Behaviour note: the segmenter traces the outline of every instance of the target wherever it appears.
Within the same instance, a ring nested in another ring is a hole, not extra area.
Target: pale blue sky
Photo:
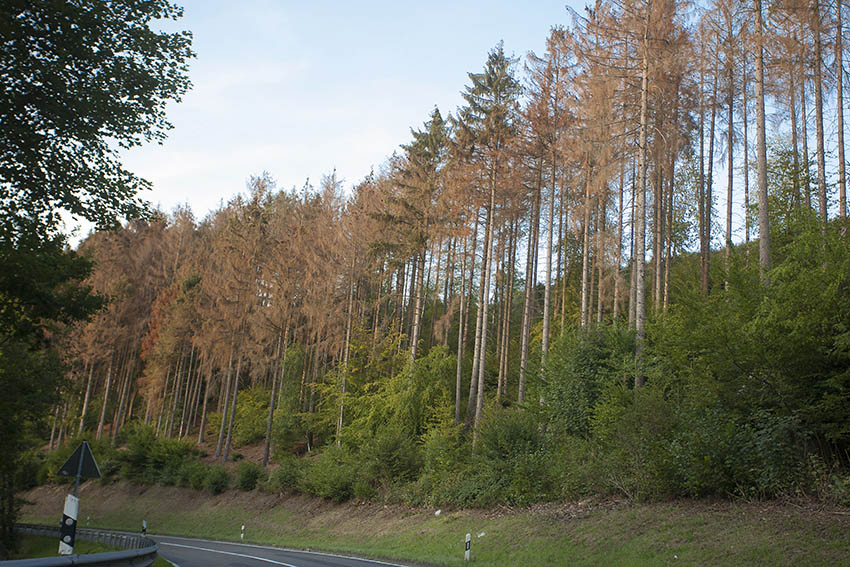
[[[348,189],[381,164],[400,144],[410,141],[410,127],[420,127],[436,104],[445,115],[461,104],[460,92],[468,82],[467,73],[481,71],[488,52],[502,39],[507,52],[523,58],[529,51],[542,52],[551,26],[570,22],[565,0],[537,0],[527,4],[508,1],[299,1],[252,0],[243,2],[199,0],[184,0],[185,16],[177,25],[193,32],[196,56],[189,73],[195,86],[180,104],[171,104],[168,113],[174,127],[165,143],[134,149],[124,155],[125,166],[155,185],[144,197],[167,211],[188,202],[199,219],[243,189],[249,176],[268,171],[282,187],[302,186],[308,176],[314,184],[335,168]],[[572,6],[580,11],[585,4],[573,1]]]

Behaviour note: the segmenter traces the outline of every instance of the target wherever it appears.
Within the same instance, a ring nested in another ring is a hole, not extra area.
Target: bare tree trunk
[[[79,423],[78,434],[83,434],[85,418],[86,417],[89,404],[93,379],[94,365],[90,360],[87,365],[89,369],[87,383]]]
[[[731,264],[732,232],[732,210],[733,188],[733,175],[734,171],[733,150],[734,146],[733,141],[734,97],[733,70],[731,63],[727,62],[728,104],[727,127],[727,170],[726,223],[725,267],[727,275],[725,279],[725,288],[728,289],[729,282],[728,275]]]
[[[103,406],[102,406],[96,435],[96,439],[100,440],[103,432],[108,401],[112,377],[115,355],[114,348],[113,351],[108,369],[107,378],[103,399]]]
[[[749,168],[748,115],[748,102],[749,98],[748,83],[748,72],[747,49],[745,46],[742,54],[743,70],[743,103],[742,107],[743,113],[743,120],[744,188],[744,208],[745,230],[745,243],[749,244],[751,230],[750,223],[749,204],[750,200],[749,195]],[[798,172],[796,143],[794,149],[795,171],[795,181]],[[791,114],[796,117],[795,110]],[[749,247],[747,247],[747,254],[749,254]],[[796,141],[796,130],[794,134]]]
[[[636,320],[636,302],[637,292],[636,288],[637,274],[637,266],[635,261],[636,247],[636,212],[637,190],[637,179],[634,156],[632,159],[632,171],[631,180],[632,192],[631,205],[630,228],[630,256],[629,260],[630,270],[630,278],[628,314],[628,328],[634,331]]]
[[[789,75],[790,86],[789,91],[791,123],[791,138],[793,154],[792,159],[794,173],[792,178],[793,196],[795,206],[801,206],[800,181],[800,170],[798,140],[798,129],[796,99],[796,86],[795,81],[796,73],[796,69],[792,67],[792,71]]]
[[[492,260],[493,252],[492,247],[495,219],[496,164],[493,164],[490,175],[490,191],[489,204],[487,212],[487,233],[485,237],[483,275],[482,282],[481,307],[482,313],[481,317],[482,329],[479,353],[480,359],[478,370],[478,377],[477,398],[474,423],[473,438],[473,445],[476,444],[483,407],[486,366],[486,357],[489,297],[489,291],[491,284]]]
[[[642,387],[645,382],[642,365],[645,337],[645,318],[646,314],[645,295],[645,229],[646,207],[645,199],[646,193],[647,151],[647,115],[649,68],[648,36],[652,2],[648,0],[645,27],[643,41],[643,58],[641,88],[641,100],[639,142],[639,158],[638,171],[639,179],[637,193],[637,206],[635,259],[637,264],[635,325],[636,333],[636,364],[635,387]]]
[[[810,161],[808,147],[808,136],[807,132],[808,124],[807,104],[806,81],[805,73],[803,73],[801,79],[801,129],[802,141],[803,159],[804,163],[803,168],[803,195],[806,208],[811,210],[811,180]],[[762,69],[763,67],[763,59],[762,61]]]
[[[208,370],[205,380],[205,385],[203,393],[203,404],[201,412],[201,420],[199,428],[198,440],[198,444],[202,444],[204,442],[204,438],[206,423],[207,411],[209,396],[209,387],[212,376],[212,370],[211,366]]]
[[[705,190],[705,198],[704,211],[705,217],[704,234],[705,260],[702,267],[701,284],[703,293],[708,294],[711,285],[710,280],[711,240],[712,217],[713,207],[713,176],[715,137],[715,129],[716,123],[718,72],[717,65],[715,62],[711,108],[710,128],[709,137],[708,170],[707,182]]]
[[[823,90],[821,65],[822,59],[821,22],[820,0],[814,0],[814,33],[815,63],[814,70],[817,149],[817,174],[819,209],[821,219],[825,227],[827,220],[827,203],[825,169],[825,150],[823,118]]]
[[[468,240],[466,236],[464,238],[464,248],[463,255],[461,259],[461,277],[460,304],[458,316],[458,331],[457,350],[456,373],[455,410],[455,425],[460,424],[461,418],[462,373],[466,325],[467,325],[466,317],[468,308],[466,304],[466,280],[465,276],[468,257]],[[477,233],[477,223],[474,231]]]
[[[605,255],[604,248],[604,234],[606,230],[606,199],[604,194],[601,194],[598,204],[598,217],[596,241],[596,249],[598,277],[597,294],[597,307],[596,320],[597,324],[601,324],[603,319],[604,303],[603,293]]]
[[[836,91],[837,124],[838,146],[839,188],[839,214],[841,218],[846,218],[847,214],[846,180],[846,169],[844,139],[843,84],[843,48],[842,35],[843,31],[842,18],[842,5],[841,0],[836,0],[836,41],[835,45]]]
[[[271,454],[271,442],[274,420],[274,414],[279,388],[279,384],[282,380],[285,369],[288,346],[289,322],[287,321],[281,337],[280,333],[276,357],[280,362],[274,373],[272,383],[272,389],[269,401],[269,413],[264,444],[264,449],[262,466],[267,468]]]
[[[223,464],[228,460],[229,456],[232,437],[232,432],[235,419],[235,414],[237,407],[237,399],[239,386],[239,382],[242,358],[240,354],[237,359],[237,366],[235,375],[233,381],[233,391],[231,399],[231,404],[230,413],[228,421],[226,441],[223,453],[221,457],[221,463]]]
[[[345,340],[343,358],[343,366],[341,382],[341,388],[336,433],[336,444],[338,448],[341,444],[341,437],[340,437],[344,419],[345,397],[347,389],[347,382],[348,367],[353,320],[354,288],[354,278],[355,260],[352,258],[347,311],[345,330]],[[410,359],[415,360],[415,346],[413,346]]]
[[[224,391],[224,402],[221,411],[221,420],[217,445],[214,457],[217,460],[222,454],[229,403],[232,377],[232,366],[233,356],[235,348],[231,344],[231,349],[228,362],[228,366],[226,376],[222,383]]]
[[[188,415],[188,411],[191,395],[191,388],[194,382],[193,373],[195,361],[195,348],[194,344],[190,344],[190,357],[188,370],[185,382],[185,387],[183,395],[183,400],[180,423],[178,434],[178,438],[182,438],[184,434],[184,429]]]
[[[770,242],[767,194],[767,168],[764,87],[764,68],[762,8],[761,0],[755,0],[756,22],[756,47],[757,51],[755,84],[757,111],[757,158],[758,180],[759,222],[759,249],[760,271],[762,279],[766,279],[766,273],[770,268]]]
[[[423,248],[417,257],[417,261],[415,291],[415,300],[414,305],[410,349],[411,359],[416,360],[420,332],[424,298],[424,280],[426,248]]]
[[[620,314],[620,300],[622,276],[621,272],[622,262],[623,221],[624,209],[624,171],[625,163],[622,161],[619,174],[618,199],[617,243],[613,300],[613,319],[616,323]]]
[[[591,201],[590,192],[590,181],[591,173],[588,168],[585,172],[585,187],[584,204],[583,227],[583,242],[581,300],[580,323],[581,327],[587,327],[589,320],[590,284],[589,280],[590,276],[589,270],[590,256],[590,206]]]
[[[526,260],[525,294],[523,308],[523,318],[521,332],[520,366],[518,390],[518,403],[524,402],[531,322],[533,317],[534,291],[536,283],[536,274],[534,273],[535,261],[537,254],[537,236],[539,223],[540,190],[542,182],[542,167],[539,167],[534,197],[529,222],[528,246]]]
[[[551,169],[551,178],[550,193],[548,211],[548,231],[546,249],[546,262],[545,283],[543,317],[543,323],[541,347],[541,361],[545,366],[549,345],[551,298],[552,260],[554,232],[554,205],[557,191],[556,184],[556,176],[555,153],[553,149]]]

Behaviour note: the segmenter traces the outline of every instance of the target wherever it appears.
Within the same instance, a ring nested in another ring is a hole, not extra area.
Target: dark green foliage
[[[246,461],[239,464],[237,468],[236,479],[235,485],[237,489],[244,491],[253,491],[257,486],[258,482],[263,474],[263,469],[259,464]]]
[[[127,438],[126,450],[121,453],[122,464],[122,476],[134,482],[149,484],[161,483],[167,485],[174,485],[178,480],[180,470],[185,460],[192,456],[192,448],[190,443],[173,439],[156,437],[155,430],[151,427],[137,424]]]
[[[220,465],[214,465],[208,468],[204,483],[204,489],[214,495],[219,494],[230,488],[231,478],[226,468]]]
[[[593,410],[606,388],[629,383],[633,377],[634,335],[618,327],[601,327],[588,330],[572,329],[555,341],[549,353],[545,370],[546,383],[543,393],[550,425],[558,432],[586,437],[589,433]]]
[[[268,415],[269,392],[266,388],[254,387],[239,392],[235,421],[234,420],[233,442],[236,447],[258,442],[263,439],[266,431]]]
[[[135,195],[150,184],[122,168],[118,158],[117,146],[128,148],[152,140],[162,141],[170,125],[164,116],[167,103],[180,99],[189,87],[186,61],[192,57],[190,32],[157,32],[150,27],[156,19],[178,19],[183,10],[167,0],[112,0],[93,4],[73,0],[59,4],[44,1],[10,0],[0,6],[0,18],[4,23],[0,54],[0,75],[7,86],[6,95],[0,98],[0,144],[4,149],[0,163],[0,193],[3,203],[0,233],[18,235],[31,229],[42,235],[55,231],[61,207],[102,227],[113,226],[119,218],[134,218],[147,208]]]
[[[303,479],[305,489],[309,492],[318,496],[339,502],[346,501],[354,496],[354,486],[361,468],[361,463],[357,456],[344,447],[328,446],[307,465]]]
[[[178,470],[176,480],[176,484],[181,487],[187,488],[191,488],[195,490],[201,490],[204,488],[207,475],[210,467],[202,462],[194,459],[184,461]]]
[[[277,459],[278,467],[271,472],[267,480],[262,487],[264,491],[275,493],[291,493],[296,491],[301,487],[302,471],[302,464],[299,458],[292,455],[287,455],[282,458]]]

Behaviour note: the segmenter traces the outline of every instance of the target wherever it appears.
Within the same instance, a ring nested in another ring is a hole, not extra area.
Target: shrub
[[[421,458],[419,450],[413,439],[401,431],[393,428],[385,428],[377,434],[364,450],[365,454],[371,456],[372,472],[376,479],[386,482],[402,482],[414,480],[418,475],[421,465]]]
[[[181,466],[177,475],[177,484],[182,487],[189,488],[196,490],[200,490],[204,488],[205,482],[209,467],[200,461],[194,459],[185,461]]]
[[[260,465],[252,462],[244,461],[237,467],[236,488],[243,491],[251,491],[255,489],[260,478],[264,471]]]
[[[299,490],[301,482],[301,461],[295,455],[286,455],[278,460],[279,467],[271,472],[266,482],[262,487],[264,491],[275,493],[290,493]]]
[[[223,466],[217,465],[209,467],[204,482],[204,488],[209,492],[215,495],[222,493],[229,488],[231,480],[229,473]]]
[[[344,447],[329,446],[322,450],[318,457],[310,463],[304,479],[305,488],[312,494],[339,502],[346,501],[354,495],[354,483],[360,471],[360,460]]]

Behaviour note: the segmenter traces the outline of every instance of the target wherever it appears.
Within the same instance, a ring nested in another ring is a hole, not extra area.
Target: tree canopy
[[[118,219],[138,217],[147,207],[137,194],[150,184],[122,167],[116,151],[146,142],[163,140],[170,126],[164,113],[167,102],[180,100],[190,86],[187,63],[192,56],[190,31],[168,32],[156,31],[151,24],[161,19],[178,19],[183,9],[167,0],[140,1],[136,0],[8,0],[0,4],[0,192],[0,229],[5,238],[15,239],[24,229],[46,234],[56,231],[61,209],[103,227],[114,226]]]

